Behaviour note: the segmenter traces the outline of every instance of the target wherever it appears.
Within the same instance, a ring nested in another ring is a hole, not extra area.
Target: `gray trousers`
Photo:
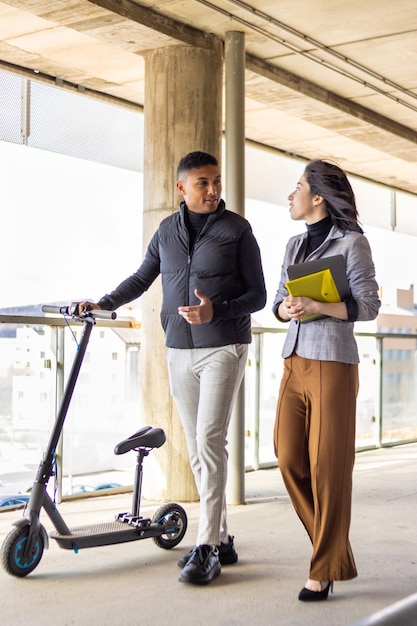
[[[206,544],[219,545],[220,541],[227,542],[228,535],[225,494],[227,475],[227,432],[234,402],[244,374],[247,358],[248,344],[235,344],[220,347],[191,349],[178,349],[168,348],[167,359],[171,391],[184,429],[191,466],[200,498],[200,515],[196,545]]]

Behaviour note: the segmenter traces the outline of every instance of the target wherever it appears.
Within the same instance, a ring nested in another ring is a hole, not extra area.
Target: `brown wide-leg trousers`
[[[312,360],[294,355],[284,360],[284,372],[280,388],[274,434],[275,449],[283,479],[294,507],[312,541],[313,549],[309,577],[314,580],[347,580],[355,577],[357,572],[348,536],[351,516],[352,480],[355,452],[355,424],[356,400],[358,389],[358,366],[339,362]]]

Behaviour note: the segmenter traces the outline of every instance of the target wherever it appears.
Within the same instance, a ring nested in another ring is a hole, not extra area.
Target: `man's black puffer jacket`
[[[174,348],[190,348],[213,347],[237,343],[251,343],[251,313],[265,306],[266,294],[259,249],[248,221],[239,215],[226,210],[222,200],[216,211],[210,215],[194,243],[193,250],[189,252],[189,237],[184,215],[185,207],[181,202],[180,210],[162,221],[148,247],[143,263],[135,273],[120,284],[112,293],[101,298],[99,305],[104,309],[114,309],[139,297],[161,273],[163,296],[161,312],[161,321],[166,337],[166,346]],[[194,293],[195,289],[212,301],[214,314],[211,323],[190,325],[178,313],[179,306],[200,304]]]

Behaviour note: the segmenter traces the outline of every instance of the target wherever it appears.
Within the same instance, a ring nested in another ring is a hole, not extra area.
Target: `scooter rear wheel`
[[[33,548],[29,554],[25,554],[25,550],[27,543],[29,531],[29,526],[23,527],[16,527],[11,530],[6,537],[2,545],[1,552],[1,558],[3,567],[7,573],[19,577],[24,577],[33,571],[39,563],[42,557],[44,549],[44,540],[41,532],[36,539]]]
[[[180,505],[173,503],[162,505],[153,516],[152,522],[162,524],[160,525],[168,526],[161,535],[153,537],[153,539],[157,546],[164,549],[170,549],[178,545],[184,536],[186,531],[188,522],[185,510]],[[170,522],[173,522],[172,532],[169,527]]]

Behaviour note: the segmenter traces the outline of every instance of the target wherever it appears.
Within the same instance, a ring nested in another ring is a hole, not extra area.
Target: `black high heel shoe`
[[[326,600],[330,590],[333,594],[333,581],[329,581],[326,587],[320,591],[312,591],[304,587],[300,592],[298,598],[301,601],[322,601]]]

